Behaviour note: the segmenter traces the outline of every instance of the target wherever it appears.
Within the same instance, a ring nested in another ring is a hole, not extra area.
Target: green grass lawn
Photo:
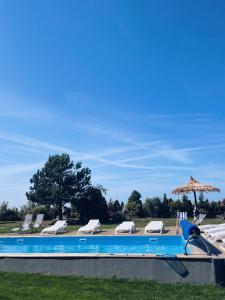
[[[118,279],[104,279],[77,277],[72,277],[60,276],[60,277],[35,274],[3,273],[0,273],[0,300],[6,299],[5,300],[13,299],[34,300],[40,299],[45,300],[52,299],[69,300],[73,299],[90,300],[105,300],[109,299],[124,300],[161,299],[214,299],[225,299],[225,289],[221,287],[210,285],[198,286],[187,284],[164,284],[151,281],[145,281]]]
[[[135,222],[137,230],[138,229],[143,229],[146,225],[146,224],[152,220],[161,220],[163,221],[165,226],[175,226],[176,224],[176,219],[174,218],[147,218],[138,218],[132,220]],[[19,227],[22,222],[0,222],[0,234],[2,234],[11,233],[11,229],[15,227]],[[225,220],[210,219],[206,219],[203,223],[203,224],[207,224],[216,223],[216,224],[225,223]],[[119,224],[102,224],[102,227],[101,225],[102,230],[108,230],[113,229]],[[81,225],[73,225],[72,226],[68,226],[68,231],[78,230]],[[42,232],[40,228],[37,232]],[[191,222],[194,219],[190,219]],[[47,223],[45,223],[45,226],[47,226]]]
[[[1,221],[0,226],[0,234],[3,234],[11,232],[11,229],[15,227],[18,227],[20,224],[20,222],[5,222]]]

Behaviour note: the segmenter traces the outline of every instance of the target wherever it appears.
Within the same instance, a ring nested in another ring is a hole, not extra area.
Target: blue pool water
[[[145,254],[168,255],[184,254],[184,242],[183,236],[90,236],[86,237],[78,236],[68,236],[66,237],[8,237],[0,238],[0,253],[98,253],[115,254],[119,253],[128,254]]]

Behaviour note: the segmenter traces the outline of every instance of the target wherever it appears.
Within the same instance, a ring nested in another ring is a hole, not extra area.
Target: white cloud
[[[18,174],[29,173],[33,171],[35,171],[42,166],[44,162],[37,162],[39,163],[25,164],[17,164],[9,165],[2,167],[0,167],[0,178],[3,178],[9,176]]]
[[[97,148],[93,148],[91,142],[83,147],[82,140],[77,140],[81,151],[66,145],[66,138],[55,141],[50,132],[56,128],[47,128],[49,137],[48,141],[41,140],[22,135],[5,132],[0,132],[0,138],[6,153],[9,144],[11,152],[15,146],[15,153],[18,148],[25,152],[29,152],[29,164],[26,160],[25,154],[20,161],[18,157],[13,164],[10,156],[8,162],[1,158],[2,164],[0,168],[1,186],[3,190],[0,195],[7,195],[6,187],[10,187],[8,183],[15,179],[14,192],[10,190],[8,200],[14,193],[16,198],[17,191],[26,191],[30,177],[36,169],[41,167],[45,158],[50,154],[66,152],[75,160],[80,160],[93,169],[93,183],[103,183],[108,190],[108,195],[115,196],[122,200],[135,188],[139,189],[144,195],[149,196],[171,191],[175,186],[187,181],[189,176],[193,175],[204,181],[218,185],[223,186],[225,176],[224,167],[218,163],[223,155],[225,144],[225,136],[221,135],[220,128],[224,121],[209,124],[210,116],[180,114],[178,115],[160,115],[144,116],[135,118],[135,125],[128,130],[131,121],[125,119],[126,127],[121,121],[110,126],[100,120],[91,123],[89,119],[74,122],[62,117],[63,126],[66,122],[70,135],[75,128],[88,142],[90,137],[98,143]],[[154,131],[152,123],[156,123],[162,130]],[[21,117],[26,118],[27,112],[21,109]],[[181,121],[182,135],[177,135]],[[2,116],[7,116],[6,108],[2,112]],[[188,131],[191,117],[192,129]],[[20,187],[19,177],[23,179]],[[170,134],[165,134],[164,127]],[[11,116],[20,111],[12,112]],[[215,135],[210,134],[215,130]],[[69,141],[68,145],[74,145]],[[87,151],[81,149],[92,149]],[[212,164],[209,166],[209,159]],[[21,194],[20,199],[24,199]]]

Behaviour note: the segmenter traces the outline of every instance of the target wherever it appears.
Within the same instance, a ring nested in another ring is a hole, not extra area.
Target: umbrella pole
[[[197,200],[196,191],[192,192],[194,193],[194,207],[193,212],[194,220],[196,218],[196,214],[197,204]]]
[[[196,191],[192,192],[194,193],[194,200],[196,208],[197,208],[197,200]]]

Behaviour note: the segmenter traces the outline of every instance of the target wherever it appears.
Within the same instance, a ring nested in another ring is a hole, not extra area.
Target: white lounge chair
[[[42,226],[43,218],[44,218],[44,214],[37,214],[36,220],[33,226],[33,228],[37,229]]]
[[[217,228],[222,227],[224,226],[225,228],[225,223],[221,223],[223,224],[210,224],[202,225],[198,226],[201,231],[204,232],[208,230],[209,229],[210,229],[214,228],[219,227]]]
[[[225,250],[225,239],[222,239],[222,244],[220,246],[224,252]]]
[[[187,212],[182,212],[178,211],[177,214],[177,218],[179,221],[183,220],[187,220]]]
[[[122,233],[132,233],[136,231],[135,225],[133,221],[125,221],[123,222],[115,228],[115,234]]]
[[[80,228],[79,229],[77,233],[78,234],[82,233],[86,234],[90,233],[93,234],[99,232],[100,232],[100,221],[97,219],[91,219],[93,220],[89,220],[88,224],[85,225]]]
[[[32,219],[33,215],[31,214],[27,214],[25,217],[24,221],[21,227],[14,228],[11,230],[12,232],[23,231],[29,230],[31,227]]]
[[[199,214],[195,220],[193,222],[196,226],[200,225],[204,220],[205,219],[207,214]]]
[[[225,226],[217,226],[212,228],[206,229],[204,231],[204,235],[209,236],[212,234],[217,233],[215,232],[225,231]]]
[[[223,231],[221,231],[210,233],[210,237],[207,239],[211,242],[216,242],[224,239],[225,237],[225,227]]]
[[[58,220],[55,224],[49,227],[43,229],[41,233],[41,235],[45,233],[51,234],[64,233],[67,227],[67,225],[66,220]]]
[[[179,230],[180,221],[185,220],[187,220],[187,212],[178,211],[177,213],[176,224],[176,231],[178,234]]]
[[[158,232],[162,233],[164,229],[164,225],[162,221],[152,221],[148,223],[145,228],[145,234],[153,232],[155,232],[160,231]]]

